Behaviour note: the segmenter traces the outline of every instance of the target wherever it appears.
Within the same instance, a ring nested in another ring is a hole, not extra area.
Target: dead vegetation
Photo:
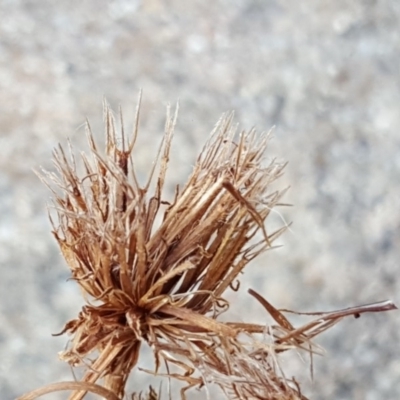
[[[69,400],[80,400],[90,391],[110,400],[123,398],[128,377],[137,365],[142,343],[147,342],[153,351],[155,360],[155,374],[162,372],[173,380],[186,382],[181,397],[189,396],[188,388],[218,385],[228,399],[305,399],[297,382],[286,378],[278,365],[279,353],[293,349],[302,349],[310,354],[314,352],[312,338],[346,316],[371,311],[382,311],[395,308],[391,301],[318,315],[316,319],[298,328],[294,327],[285,316],[257,292],[249,290],[278,324],[271,326],[250,323],[222,322],[217,317],[230,306],[224,296],[227,289],[237,290],[239,276],[250,261],[273,246],[274,240],[285,230],[285,226],[273,232],[266,230],[266,220],[274,208],[278,206],[285,191],[272,191],[272,185],[283,173],[284,165],[275,161],[265,164],[268,135],[258,135],[254,130],[238,134],[232,123],[232,114],[224,115],[219,121],[200,154],[190,177],[181,189],[177,185],[173,201],[166,201],[163,193],[177,111],[171,116],[168,112],[163,140],[145,186],[139,186],[132,155],[138,131],[139,107],[132,139],[126,138],[123,128],[118,136],[114,118],[109,108],[105,105],[106,142],[105,153],[96,146],[88,123],[86,129],[91,154],[81,156],[85,172],[79,175],[73,152],[68,157],[61,146],[54,153],[56,173],[43,173],[44,180],[53,192],[57,219],[53,223],[53,232],[74,279],[81,288],[87,303],[76,318],[66,323],[62,332],[73,336],[68,348],[60,357],[72,366],[87,365],[86,371],[81,382],[66,382],[43,388],[20,398],[28,400],[47,392],[67,389],[72,390]],[[158,399],[158,394],[153,390],[142,396],[139,387],[133,398]],[[254,336],[261,333],[265,340],[260,341]]]

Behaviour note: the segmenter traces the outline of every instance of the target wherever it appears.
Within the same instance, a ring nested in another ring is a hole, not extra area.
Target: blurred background
[[[86,150],[83,122],[88,117],[99,143],[103,138],[102,103],[104,96],[116,112],[121,104],[127,128],[132,126],[139,89],[143,89],[140,144],[136,162],[144,177],[162,133],[167,104],[180,100],[180,114],[176,131],[169,185],[184,183],[203,144],[222,112],[234,110],[241,128],[268,131],[275,125],[269,156],[289,162],[281,187],[291,186],[285,200],[294,207],[280,209],[281,217],[294,225],[279,241],[284,247],[265,254],[248,268],[242,279],[240,302],[232,305],[231,318],[262,323],[267,320],[264,309],[246,293],[250,287],[262,293],[274,306],[304,311],[329,310],[386,299],[400,303],[399,253],[400,233],[400,3],[396,0],[310,0],[303,2],[292,0],[191,0],[47,1],[1,0],[0,5],[0,303],[0,398],[8,400],[47,383],[74,378],[68,366],[58,360],[57,353],[65,348],[68,338],[50,336],[60,331],[66,321],[76,316],[83,302],[74,282],[67,282],[68,270],[52,237],[45,207],[51,196],[31,170],[41,166],[51,170],[51,151],[59,142],[66,145],[68,137],[77,150]],[[312,399],[400,399],[400,321],[398,311],[346,319],[315,341],[326,349],[326,356],[314,358],[314,381],[310,379],[308,359],[283,359],[283,366],[302,383],[304,394]],[[134,375],[135,385],[148,378]],[[48,398],[65,399],[65,394]],[[193,398],[202,398],[193,390]]]

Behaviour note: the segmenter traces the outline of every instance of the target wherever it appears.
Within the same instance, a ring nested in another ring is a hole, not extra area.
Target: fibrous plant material
[[[284,165],[273,160],[267,164],[265,154],[269,138],[254,131],[237,133],[232,123],[232,113],[220,119],[198,158],[191,175],[182,189],[177,186],[173,200],[164,199],[163,192],[177,112],[172,117],[168,112],[164,136],[156,159],[152,165],[147,183],[141,187],[135,172],[133,152],[138,132],[139,106],[132,139],[126,140],[123,127],[119,138],[110,108],[105,106],[106,145],[104,154],[97,148],[88,123],[87,132],[91,155],[82,154],[84,173],[79,175],[74,156],[68,158],[61,146],[53,153],[57,173],[44,173],[45,180],[53,192],[58,219],[53,225],[53,233],[75,280],[81,288],[87,303],[76,318],[68,322],[61,333],[66,332],[73,336],[69,347],[60,357],[72,366],[87,365],[81,388],[73,386],[70,400],[82,399],[91,387],[101,381],[104,388],[119,398],[123,398],[128,377],[137,364],[142,343],[147,341],[155,355],[155,375],[165,366],[165,376],[187,383],[181,394],[184,399],[188,388],[215,384],[231,399],[303,399],[297,381],[286,379],[278,364],[279,353],[294,348],[315,352],[310,339],[345,316],[391,308],[393,304],[375,305],[375,309],[353,310],[343,314],[326,314],[300,328],[293,327],[283,314],[253,290],[249,291],[266,309],[279,325],[270,327],[250,323],[222,322],[217,317],[230,306],[224,296],[227,289],[237,290],[239,276],[250,261],[271,247],[275,239],[285,230],[285,226],[274,232],[266,231],[266,220],[285,192],[271,190],[273,182],[282,175]],[[265,340],[256,340],[255,334],[261,333]]]

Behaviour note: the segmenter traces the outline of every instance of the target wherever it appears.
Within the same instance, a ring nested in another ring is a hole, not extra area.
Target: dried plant
[[[266,231],[266,220],[286,190],[272,191],[272,183],[282,175],[284,165],[273,161],[264,165],[268,135],[257,135],[254,130],[238,134],[232,123],[232,113],[220,119],[198,158],[192,173],[182,190],[177,185],[173,201],[168,201],[162,196],[177,112],[172,116],[168,112],[164,137],[145,186],[139,186],[132,155],[138,132],[139,106],[137,112],[134,133],[130,142],[126,140],[123,126],[118,139],[114,118],[109,108],[105,105],[106,144],[105,155],[97,148],[88,122],[86,127],[91,156],[82,155],[84,173],[79,175],[73,152],[69,160],[61,146],[53,153],[57,173],[44,173],[45,180],[53,192],[58,219],[53,225],[53,233],[69,266],[73,278],[80,286],[87,303],[76,318],[66,324],[62,332],[72,335],[70,346],[60,357],[72,366],[87,365],[82,381],[58,389],[73,389],[70,400],[81,400],[89,390],[99,393],[97,382],[102,381],[102,396],[109,399],[123,398],[128,377],[138,362],[141,344],[147,341],[154,353],[156,370],[149,373],[160,374],[163,364],[166,376],[187,383],[181,393],[183,399],[188,388],[216,384],[230,399],[304,399],[297,382],[286,378],[278,364],[279,353],[291,349],[303,349],[311,354],[318,349],[310,342],[314,336],[333,325],[344,316],[395,308],[391,302],[382,303],[320,315],[313,321],[299,328],[293,327],[286,317],[255,291],[249,290],[278,324],[274,326],[220,321],[217,317],[230,306],[224,296],[227,289],[237,290],[239,275],[250,261],[271,247],[275,239],[285,230],[285,226],[274,232]],[[149,391],[148,398],[158,398],[157,393]],[[255,339],[261,333],[264,339]]]

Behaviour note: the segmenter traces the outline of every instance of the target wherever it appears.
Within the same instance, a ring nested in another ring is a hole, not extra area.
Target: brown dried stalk
[[[132,153],[138,132],[139,106],[132,140],[127,144],[122,127],[120,148],[111,109],[105,106],[106,150],[104,155],[97,148],[88,123],[87,133],[91,156],[82,155],[85,173],[79,176],[74,156],[68,159],[61,146],[53,153],[57,174],[44,173],[46,182],[53,192],[59,221],[53,224],[53,232],[71,271],[72,276],[80,286],[87,301],[76,319],[68,322],[62,331],[73,335],[70,346],[60,357],[72,366],[84,364],[88,366],[82,382],[90,386],[102,379],[104,387],[122,399],[129,374],[138,362],[141,343],[145,340],[154,351],[156,370],[150,373],[160,374],[159,369],[162,362],[166,365],[168,377],[187,382],[181,394],[183,399],[188,388],[213,383],[219,386],[230,399],[304,399],[296,382],[285,377],[277,362],[277,353],[293,348],[302,348],[311,353],[316,351],[309,340],[347,314],[356,315],[364,311],[359,309],[337,314],[327,314],[301,328],[294,328],[283,314],[254,291],[249,292],[261,303],[277,322],[279,326],[220,322],[217,317],[230,306],[223,296],[227,288],[238,289],[237,277],[250,261],[269,248],[285,227],[271,233],[266,230],[265,221],[285,191],[271,191],[271,184],[281,176],[284,165],[273,161],[264,166],[268,135],[258,136],[254,130],[238,135],[232,125],[232,113],[221,118],[197,160],[192,174],[182,189],[177,186],[173,201],[166,201],[162,196],[177,112],[171,117],[168,112],[163,140],[146,184],[141,188],[136,177]],[[83,399],[88,389],[72,387],[71,400]],[[253,333],[263,333],[271,340],[262,342],[256,340]],[[177,366],[181,372],[168,372],[170,366]],[[154,179],[154,191],[149,190]],[[89,356],[96,357],[89,363]]]

